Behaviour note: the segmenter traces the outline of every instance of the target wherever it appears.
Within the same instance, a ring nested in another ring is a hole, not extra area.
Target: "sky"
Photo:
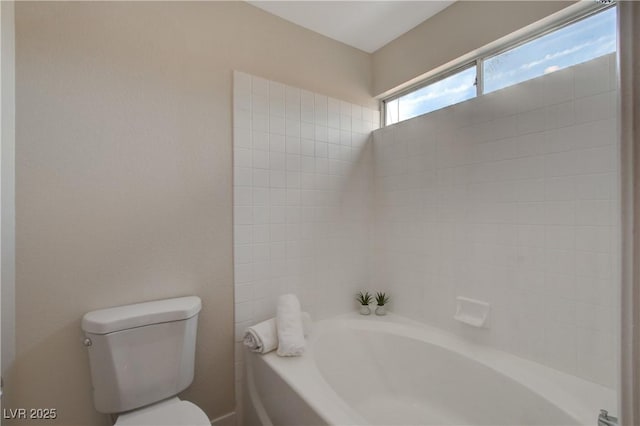
[[[538,38],[501,54],[484,59],[484,92],[487,93],[607,54],[616,51],[616,8],[612,7],[602,12]],[[472,67],[392,101],[387,104],[387,122],[391,123],[403,120],[448,106],[476,96],[475,80],[476,68]]]

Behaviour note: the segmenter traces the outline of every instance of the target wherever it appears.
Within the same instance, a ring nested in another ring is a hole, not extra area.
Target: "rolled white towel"
[[[279,297],[277,305],[276,321],[278,340],[278,345],[277,354],[280,356],[298,356],[303,355],[305,344],[302,320],[299,299],[293,294],[286,294]]]
[[[273,318],[248,327],[243,338],[244,345],[248,347],[251,351],[261,353],[267,353],[277,348],[278,340],[275,318]]]
[[[276,321],[275,317],[264,321],[247,328],[244,335],[243,342],[251,351],[264,354],[275,350],[278,346],[278,341]],[[311,332],[312,323],[310,314],[306,312],[302,312],[303,331],[305,337]]]

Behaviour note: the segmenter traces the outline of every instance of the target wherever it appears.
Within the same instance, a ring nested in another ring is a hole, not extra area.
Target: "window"
[[[527,41],[507,48],[503,46],[480,55],[463,66],[421,83],[418,87],[390,97],[383,101],[386,125],[393,124],[488,93],[611,53],[616,51],[616,7],[609,7],[581,16],[578,20],[558,26],[550,31],[536,33],[534,37],[530,34]]]
[[[420,88],[390,101],[386,105],[386,123],[393,123],[406,120],[441,108],[467,100],[476,96],[476,89],[475,85],[476,77],[476,67],[469,67],[466,69],[455,73],[426,86]]]
[[[611,8],[602,12],[554,31],[504,52],[483,60],[484,94],[547,74],[554,71],[594,59],[609,53],[616,52],[616,8]]]

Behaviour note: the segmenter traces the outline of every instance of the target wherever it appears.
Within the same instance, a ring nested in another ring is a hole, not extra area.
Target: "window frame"
[[[512,35],[498,41],[497,45],[491,44],[480,49],[472,56],[454,61],[448,66],[426,77],[395,92],[388,96],[382,98],[380,102],[381,119],[384,127],[402,122],[411,119],[399,120],[395,123],[387,123],[387,104],[404,96],[419,90],[472,67],[476,67],[476,95],[473,99],[484,95],[484,79],[483,64],[485,59],[491,58],[516,48],[536,39],[603,12],[611,8],[617,7],[617,2],[608,0],[597,0],[587,5],[579,5],[580,10],[567,16],[563,16],[541,25],[534,25],[520,35],[518,30]],[[417,117],[425,114],[421,114],[411,118]]]

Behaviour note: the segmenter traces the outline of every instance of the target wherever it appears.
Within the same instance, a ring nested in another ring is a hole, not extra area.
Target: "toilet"
[[[99,412],[118,415],[115,425],[120,426],[146,425],[163,426],[211,426],[208,417],[198,406],[190,402],[180,400],[176,395],[192,383],[194,375],[195,348],[198,316],[201,308],[200,297],[190,296],[128,305],[93,311],[84,315],[81,325],[85,335],[84,343],[88,351],[93,389],[94,406]]]

